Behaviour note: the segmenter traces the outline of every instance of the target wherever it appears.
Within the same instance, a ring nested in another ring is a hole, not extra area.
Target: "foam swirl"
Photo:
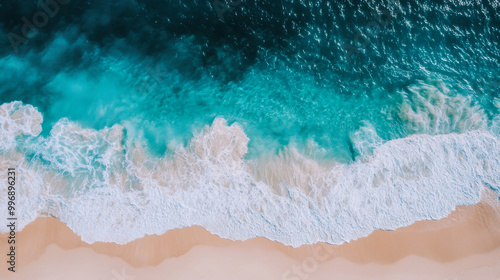
[[[375,148],[372,155],[368,155],[351,164],[319,162],[305,156],[291,147],[269,158],[250,160],[244,158],[249,139],[238,124],[228,125],[224,119],[218,118],[193,138],[187,147],[179,147],[171,158],[151,156],[140,142],[127,139],[124,133],[125,127],[118,125],[100,130],[86,129],[66,119],[59,120],[47,138],[38,136],[41,119],[31,106],[13,103],[1,106],[25,112],[15,131],[25,133],[32,139],[19,142],[15,148],[10,141],[1,145],[1,167],[17,166],[20,176],[21,227],[39,216],[52,215],[64,222],[87,242],[104,241],[125,243],[145,235],[161,234],[170,229],[199,225],[222,237],[241,240],[261,236],[294,246],[321,241],[337,244],[365,236],[377,229],[396,229],[423,219],[438,219],[446,216],[457,206],[478,203],[485,185],[497,190],[500,182],[500,143],[497,137],[484,130],[433,136],[419,135],[388,141]],[[4,109],[1,116],[6,123],[18,119],[16,114]],[[4,138],[13,130],[4,130],[0,136]],[[5,195],[0,202],[5,203]]]

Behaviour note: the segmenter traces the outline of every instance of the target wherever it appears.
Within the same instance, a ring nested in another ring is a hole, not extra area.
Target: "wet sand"
[[[294,248],[263,238],[256,238],[244,241],[231,241],[212,234],[200,227],[195,227],[172,230],[160,236],[147,236],[124,245],[97,242],[93,244],[85,243],[63,223],[54,218],[39,218],[16,234],[17,273],[8,272],[6,263],[1,261],[0,279],[114,279],[118,280],[159,279],[496,279],[500,280],[500,207],[496,197],[489,191],[478,205],[458,207],[449,217],[436,221],[420,221],[410,226],[393,231],[376,231],[369,236],[341,245],[330,245],[321,243]],[[6,261],[7,234],[0,235],[1,253]]]

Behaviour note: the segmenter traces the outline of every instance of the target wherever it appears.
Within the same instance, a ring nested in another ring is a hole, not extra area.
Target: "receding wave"
[[[249,137],[238,123],[229,124],[222,118],[217,118],[194,136],[187,145],[178,145],[172,155],[158,156],[150,153],[141,138],[127,137],[127,122],[98,130],[87,128],[67,119],[60,119],[46,136],[41,135],[43,116],[35,107],[19,102],[6,103],[0,106],[0,168],[15,167],[18,171],[19,221],[21,228],[40,216],[54,216],[64,222],[87,242],[105,241],[125,243],[146,235],[161,234],[171,229],[199,225],[222,237],[241,240],[259,236],[294,246],[321,241],[338,244],[365,236],[378,229],[392,230],[425,219],[438,219],[446,216],[459,205],[471,205],[479,202],[484,188],[488,187],[500,193],[500,141],[490,125],[478,125],[482,112],[459,97],[452,99],[441,97],[442,102],[422,102],[420,93],[417,103],[424,104],[418,109],[401,105],[401,112],[411,112],[400,116],[412,129],[420,129],[422,133],[383,142],[369,121],[350,137],[359,155],[355,161],[348,164],[306,156],[302,150],[290,145],[275,154],[263,154],[256,158],[247,159]],[[467,105],[467,109],[455,111],[463,113],[466,117],[454,118],[439,109]],[[0,202],[6,203],[6,188],[2,184]],[[445,131],[440,134],[429,131],[441,126]]]

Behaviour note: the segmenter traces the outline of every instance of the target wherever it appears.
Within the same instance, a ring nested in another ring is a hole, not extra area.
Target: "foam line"
[[[218,118],[192,139],[187,147],[179,147],[172,158],[152,156],[139,141],[126,138],[124,134],[125,127],[118,125],[100,130],[86,129],[66,119],[61,119],[46,138],[38,136],[42,119],[32,106],[9,102],[1,107],[1,126],[7,127],[0,136],[10,141],[2,142],[0,167],[17,166],[20,179],[20,228],[40,216],[52,215],[64,222],[87,242],[103,241],[125,243],[146,235],[161,234],[171,229],[199,225],[222,237],[239,240],[260,236],[294,246],[321,241],[338,244],[365,236],[378,229],[391,230],[409,225],[419,220],[444,218],[459,205],[471,205],[479,202],[485,185],[497,190],[500,183],[500,139],[485,130],[479,130],[441,135],[415,135],[385,142],[374,148],[372,155],[367,155],[350,164],[319,162],[305,156],[291,146],[278,154],[254,160],[244,159],[249,139],[238,124],[228,125],[224,119]],[[5,203],[6,195],[1,195],[0,202]],[[2,210],[0,219],[5,219],[6,214]],[[7,190],[1,185],[2,194]]]

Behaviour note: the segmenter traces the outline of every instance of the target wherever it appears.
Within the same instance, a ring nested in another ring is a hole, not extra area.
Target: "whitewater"
[[[485,188],[490,188],[500,194],[500,142],[495,130],[497,123],[484,124],[481,110],[460,97],[449,97],[436,90],[433,95],[412,99],[420,105],[418,110],[406,103],[401,104],[399,114],[405,115],[408,126],[428,132],[388,141],[382,141],[368,124],[352,135],[354,146],[360,156],[352,163],[314,159],[291,145],[274,154],[264,154],[257,158],[247,159],[249,138],[238,123],[228,124],[226,120],[218,117],[193,137],[186,146],[179,145],[171,156],[157,156],[149,152],[144,142],[127,136],[127,122],[100,129],[84,128],[79,124],[64,118],[55,123],[47,136],[41,136],[43,117],[36,107],[18,102],[6,103],[0,106],[0,168],[16,167],[17,172],[19,229],[39,217],[53,216],[64,222],[86,242],[106,241],[123,244],[146,235],[159,235],[169,230],[198,225],[224,238],[243,240],[259,236],[294,246],[319,242],[339,244],[365,236],[378,229],[392,230],[409,225],[419,220],[444,218],[459,205],[473,205],[480,201]],[[434,129],[445,131],[456,126],[470,128],[463,132],[431,135]],[[450,119],[446,112],[446,108],[470,117],[456,116]],[[0,203],[6,204],[7,188],[3,184]],[[434,102],[425,102],[424,97],[434,98]],[[6,219],[6,213],[0,212],[0,219]],[[6,180],[6,174],[2,174],[0,180]]]
[[[101,1],[68,1],[43,26],[29,27],[25,20],[46,12],[37,2],[8,1],[0,5],[0,31],[7,36],[0,43],[0,206],[7,205],[7,169],[16,168],[16,200],[19,230],[39,217],[54,217],[65,223],[86,242],[114,242],[122,244],[147,235],[159,235],[173,229],[198,225],[224,238],[243,240],[259,236],[293,246],[323,242],[339,245],[368,235],[376,230],[394,230],[422,220],[440,220],[461,205],[474,205],[482,200],[500,197],[500,6],[498,1],[443,1],[370,0],[333,2],[312,0],[290,1],[230,1],[233,5],[223,12],[210,1],[133,0]],[[6,211],[1,210],[0,220],[7,220]],[[11,38],[24,38],[16,44]]]

